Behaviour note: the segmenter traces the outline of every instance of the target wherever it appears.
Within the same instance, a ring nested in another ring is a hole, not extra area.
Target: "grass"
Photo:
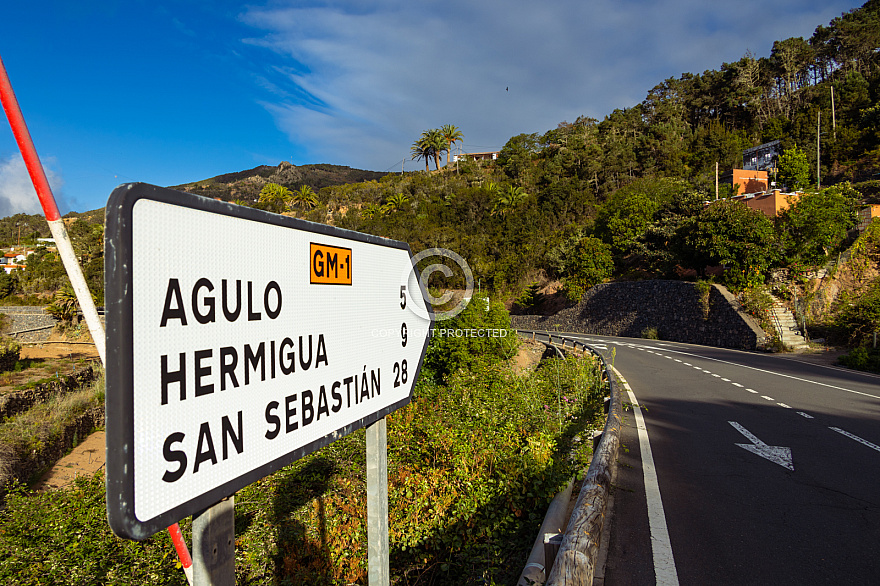
[[[95,366],[97,362],[92,360],[64,358],[51,360],[38,358],[34,359],[19,359],[13,368],[0,374],[0,388],[7,387],[11,390],[21,390],[30,389],[42,384],[51,382],[57,378],[77,373],[91,366]]]
[[[93,407],[102,406],[104,398],[104,373],[102,368],[96,366],[99,370],[97,378],[82,390],[54,397],[47,402],[34,405],[31,409],[10,418],[0,423],[0,446],[5,446],[5,451],[10,452],[17,457],[28,457],[32,452],[37,451],[61,435],[67,426],[71,424],[81,415]]]

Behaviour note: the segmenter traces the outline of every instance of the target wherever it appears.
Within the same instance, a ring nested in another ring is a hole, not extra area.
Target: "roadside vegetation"
[[[449,583],[462,584],[512,583],[521,570],[550,500],[572,476],[585,472],[591,456],[590,430],[603,424],[602,400],[605,393],[598,364],[591,358],[545,361],[535,370],[515,375],[511,361],[519,344],[501,304],[471,303],[463,313],[444,325],[449,328],[487,328],[508,334],[500,338],[446,338],[429,352],[411,404],[388,417],[389,500],[392,577],[399,584]],[[237,584],[335,584],[366,583],[366,508],[365,435],[362,429],[246,488],[236,495]],[[36,494],[19,485],[12,489],[0,518],[0,583],[39,584],[131,583],[186,584],[166,535],[160,534],[139,545],[113,537],[106,523],[102,476],[80,480],[70,489]],[[20,445],[35,441],[24,433]],[[47,414],[61,407],[46,405]],[[188,522],[181,523],[189,539]]]

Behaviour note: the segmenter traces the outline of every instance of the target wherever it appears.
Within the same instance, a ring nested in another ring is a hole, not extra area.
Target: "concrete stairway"
[[[771,310],[771,318],[781,340],[785,347],[792,349],[806,348],[808,345],[798,326],[794,317],[791,313],[780,300],[774,298],[774,305]]]

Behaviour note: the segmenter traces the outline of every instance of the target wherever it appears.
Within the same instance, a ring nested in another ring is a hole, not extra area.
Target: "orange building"
[[[735,193],[740,194],[753,194],[767,191],[769,184],[768,175],[767,171],[734,169],[732,171],[732,184],[736,189]]]
[[[781,212],[787,209],[800,197],[801,193],[797,192],[793,193],[783,193],[777,189],[762,193],[740,195],[730,198],[735,201],[741,201],[751,208],[760,211],[770,218],[776,217]]]
[[[859,210],[859,221],[858,228],[860,232],[863,232],[874,218],[880,217],[880,205],[873,204]]]

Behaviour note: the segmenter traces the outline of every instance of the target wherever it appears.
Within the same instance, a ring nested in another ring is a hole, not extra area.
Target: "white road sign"
[[[406,244],[143,184],[127,184],[115,189],[108,202],[106,227],[107,411],[107,502],[110,525],[118,535],[141,540],[186,516],[203,509],[286,464],[384,416],[408,403],[428,343],[432,317]]]

